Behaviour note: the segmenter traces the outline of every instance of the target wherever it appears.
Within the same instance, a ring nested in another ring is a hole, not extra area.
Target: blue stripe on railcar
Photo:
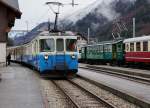
[[[40,55],[39,58],[39,65],[38,63],[39,67],[38,67],[41,73],[42,72],[49,70],[51,71],[52,70],[63,70],[61,71],[66,70],[78,70],[78,67],[77,54],[73,60],[72,57],[69,55],[64,55],[66,56],[62,55],[59,55],[55,56],[57,55],[50,56],[49,55],[48,60],[45,60],[43,55]]]

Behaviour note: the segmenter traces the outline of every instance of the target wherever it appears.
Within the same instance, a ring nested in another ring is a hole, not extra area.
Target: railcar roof
[[[121,39],[119,40],[115,40],[109,41],[105,41],[94,44],[87,45],[87,46],[91,46],[102,45],[115,44],[119,42],[120,42],[124,41]]]
[[[126,39],[125,38],[124,43],[129,43],[134,42],[145,41],[149,41],[150,40],[150,36],[141,36],[143,37],[138,37]]]
[[[53,32],[46,31],[42,32],[38,35],[43,36],[75,36],[75,34],[71,32]]]

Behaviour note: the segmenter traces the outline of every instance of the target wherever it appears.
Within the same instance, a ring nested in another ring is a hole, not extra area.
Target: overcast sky
[[[19,0],[19,6],[22,13],[22,15],[21,20],[16,20],[16,23],[14,28],[12,29],[19,30],[26,30],[27,28],[27,21],[29,24],[29,29],[31,29],[40,23],[46,21],[50,18],[53,22],[54,18],[54,15],[51,10],[50,10],[48,6],[45,5],[45,2],[50,1],[58,1],[64,3],[70,3],[73,1],[71,0]],[[87,6],[93,2],[97,0],[74,0],[76,4],[77,2],[79,5],[74,7],[74,8],[71,6],[65,6],[61,8],[60,17],[60,18],[64,18],[63,17],[73,13],[74,12],[75,12]]]

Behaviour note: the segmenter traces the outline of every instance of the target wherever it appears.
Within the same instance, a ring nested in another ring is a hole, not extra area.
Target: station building
[[[3,65],[4,66],[6,62],[6,49],[7,45],[8,33],[11,29],[14,26],[15,22],[16,19],[20,19],[21,17],[21,13],[19,9],[19,7],[18,0],[0,0],[0,65]]]
[[[82,47],[88,44],[88,42],[87,38],[82,35],[77,33],[77,42],[78,50],[80,51]]]

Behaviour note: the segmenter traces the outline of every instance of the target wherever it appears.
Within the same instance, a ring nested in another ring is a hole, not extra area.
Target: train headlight
[[[44,58],[46,60],[48,60],[49,57],[47,56],[49,55],[45,55]]]
[[[77,57],[74,55],[71,56],[73,60],[74,59]]]

